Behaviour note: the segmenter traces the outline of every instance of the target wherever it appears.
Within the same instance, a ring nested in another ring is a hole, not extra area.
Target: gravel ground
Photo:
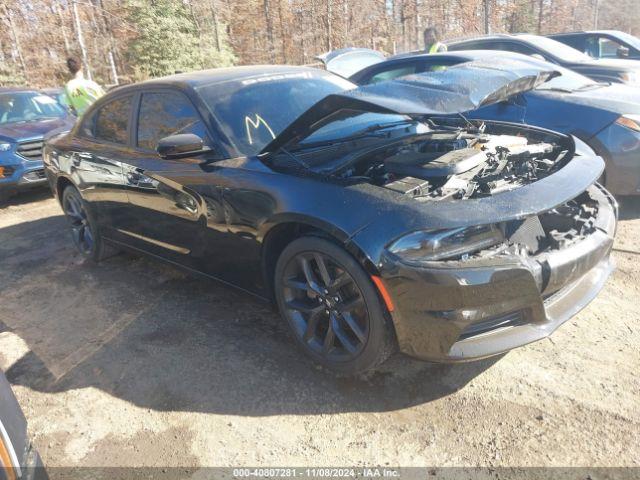
[[[640,198],[623,199],[615,253],[618,268],[601,294],[590,306],[547,339],[489,360],[459,365],[431,365],[398,355],[372,376],[356,379],[340,378],[314,367],[295,349],[273,309],[245,295],[143,258],[121,254],[96,267],[86,263],[75,253],[58,204],[44,192],[18,196],[0,211],[0,366],[6,373],[27,416],[32,437],[47,466],[305,466],[316,465],[489,466],[640,466],[640,314]]]

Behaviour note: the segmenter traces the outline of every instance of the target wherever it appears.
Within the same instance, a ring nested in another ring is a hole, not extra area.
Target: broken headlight
[[[452,229],[425,231],[418,231],[407,235],[397,240],[388,247],[389,251],[404,261],[410,263],[453,259],[485,249],[504,242],[504,235],[502,230],[495,225],[481,225],[470,227],[463,227]]]

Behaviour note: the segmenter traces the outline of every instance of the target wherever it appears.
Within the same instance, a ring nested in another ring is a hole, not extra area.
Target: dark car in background
[[[0,88],[0,200],[22,190],[38,186],[46,185],[42,160],[42,146],[45,135],[68,129],[73,125],[74,120],[52,97],[33,90]]]
[[[599,82],[607,82],[622,83],[633,86],[640,87],[640,63],[631,60],[609,59],[596,60],[581,52],[558,41],[546,37],[527,34],[502,35],[494,35],[480,36],[463,40],[446,42],[449,51],[472,50],[498,50],[537,56],[541,59],[561,66],[581,74]]]
[[[507,101],[482,108],[465,114],[470,118],[506,121],[534,125],[576,136],[586,143],[605,160],[606,166],[605,174],[601,180],[608,190],[619,195],[640,195],[640,89],[620,84],[599,83],[572,71],[547,64],[547,68],[556,68],[562,75],[540,85],[535,89]],[[498,66],[501,61],[518,58],[540,64],[542,69],[546,63],[514,53],[484,50],[400,56],[374,64],[353,75],[350,79],[361,86],[414,73],[436,71],[462,63],[477,60],[495,61]]]
[[[592,31],[571,32],[548,35],[548,37],[563,43],[584,53],[593,58],[602,58],[607,59],[616,58],[640,60],[640,39],[632,35],[625,32],[614,30],[594,30]]]
[[[419,358],[447,362],[464,361],[494,355],[547,336],[595,298],[611,272],[610,253],[616,226],[617,206],[610,194],[597,183],[605,163],[590,151],[582,151],[572,137],[536,127],[498,122],[472,122],[452,115],[506,100],[551,78],[558,73],[513,60],[501,66],[472,62],[429,75],[418,75],[362,87],[325,71],[300,67],[240,67],[183,74],[119,88],[96,101],[70,133],[49,139],[45,147],[46,176],[68,220],[75,245],[88,259],[101,260],[118,248],[134,249],[240,288],[264,299],[274,299],[296,342],[314,360],[334,370],[350,374],[372,369],[397,349]]]
[[[0,480],[46,480],[48,477],[37,452],[32,446],[27,433],[27,422],[4,374],[0,370]]]

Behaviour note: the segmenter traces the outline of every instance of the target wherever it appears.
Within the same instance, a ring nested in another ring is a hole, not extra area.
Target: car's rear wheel
[[[304,237],[294,241],[285,248],[277,263],[275,275],[275,293],[280,311],[287,321],[293,335],[305,352],[318,362],[335,371],[348,374],[354,374],[371,369],[380,364],[392,353],[395,345],[394,336],[388,314],[379,299],[374,286],[363,268],[344,250],[330,241],[314,237]]]
[[[63,190],[62,201],[62,207],[68,222],[71,228],[72,237],[74,244],[80,253],[87,258],[97,262],[102,260],[117,253],[116,249],[110,245],[105,244],[99,230],[98,226],[93,217],[88,206],[76,188],[72,186],[68,186]]]

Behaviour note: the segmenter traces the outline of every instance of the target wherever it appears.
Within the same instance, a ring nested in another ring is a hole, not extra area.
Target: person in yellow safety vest
[[[423,35],[425,48],[424,49],[424,53],[429,53],[429,54],[441,52],[447,52],[447,46],[437,40],[439,36],[436,27],[428,27],[424,30]]]
[[[79,61],[74,58],[67,58],[67,66],[73,78],[66,83],[65,90],[64,102],[75,111],[76,115],[79,117],[87,110],[89,106],[104,94],[103,89],[96,83],[85,78]]]

